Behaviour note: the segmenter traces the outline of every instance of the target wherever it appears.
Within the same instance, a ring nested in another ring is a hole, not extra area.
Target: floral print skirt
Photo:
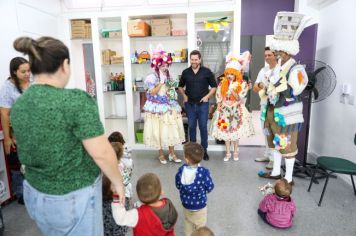
[[[222,104],[220,109],[217,109],[214,114],[209,131],[210,135],[219,140],[230,141],[238,141],[240,138],[247,137],[254,135],[254,129],[252,123],[252,117],[246,108],[244,104],[235,103],[235,104],[231,106],[227,106]]]

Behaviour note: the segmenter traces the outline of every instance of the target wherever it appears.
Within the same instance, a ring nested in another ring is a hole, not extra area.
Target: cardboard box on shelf
[[[140,19],[135,19],[137,20],[129,20],[128,23],[128,35],[131,37],[142,37],[149,36],[150,34],[150,26],[144,21]]]
[[[91,25],[90,21],[82,20],[72,20],[71,23],[71,35],[73,39],[82,38],[91,38]]]
[[[183,36],[187,35],[187,30],[183,29],[172,29],[172,36]]]
[[[109,38],[121,38],[122,36],[122,32],[120,31],[111,31],[113,32],[109,32]]]
[[[157,26],[152,26],[152,36],[170,36],[171,34],[171,25],[155,25]]]
[[[84,25],[85,33],[85,38],[91,38],[92,37],[91,24],[86,24]]]
[[[87,23],[91,23],[90,22],[89,20],[71,20],[71,25],[72,27],[77,26],[83,26]]]
[[[105,49],[107,50],[102,50],[102,64],[105,65],[109,65],[110,63],[110,61],[111,57],[116,55],[116,52],[109,49]]]
[[[123,57],[121,56],[111,56],[110,61],[111,64],[123,64]]]
[[[152,19],[151,22],[151,26],[166,25],[170,25],[171,23],[170,24],[170,19],[168,18],[164,18],[160,19]]]

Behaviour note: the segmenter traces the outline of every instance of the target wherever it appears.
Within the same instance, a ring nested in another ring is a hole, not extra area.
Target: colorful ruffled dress
[[[230,141],[237,141],[243,137],[248,137],[254,135],[254,129],[252,123],[252,116],[248,111],[245,106],[245,97],[248,91],[248,85],[245,80],[240,84],[234,81],[231,85],[229,81],[229,90],[224,97],[221,91],[222,82],[220,83],[217,89],[216,95],[217,103],[220,104],[214,114],[213,117],[210,128],[210,135],[219,140]]]
[[[159,149],[165,147],[180,144],[185,141],[185,136],[181,112],[181,108],[177,101],[178,96],[175,90],[178,85],[178,81],[170,77],[163,86],[162,85],[157,95],[152,96],[149,91],[156,87],[160,80],[156,73],[150,73],[145,80],[145,85],[148,90],[146,94],[147,100],[143,108],[145,112],[144,133],[144,143],[149,146]]]

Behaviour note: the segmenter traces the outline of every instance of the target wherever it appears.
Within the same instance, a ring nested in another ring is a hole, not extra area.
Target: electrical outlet
[[[355,105],[355,96],[353,95],[349,95],[348,98],[348,104],[351,105]]]

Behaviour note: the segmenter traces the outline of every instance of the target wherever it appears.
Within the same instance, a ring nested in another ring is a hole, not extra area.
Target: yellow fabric
[[[181,114],[175,111],[170,112],[166,112],[165,114],[154,114],[146,112],[145,114],[144,131],[144,143],[148,146],[153,147],[158,149],[169,146],[173,146],[181,143],[185,141],[185,136],[182,118]]]

